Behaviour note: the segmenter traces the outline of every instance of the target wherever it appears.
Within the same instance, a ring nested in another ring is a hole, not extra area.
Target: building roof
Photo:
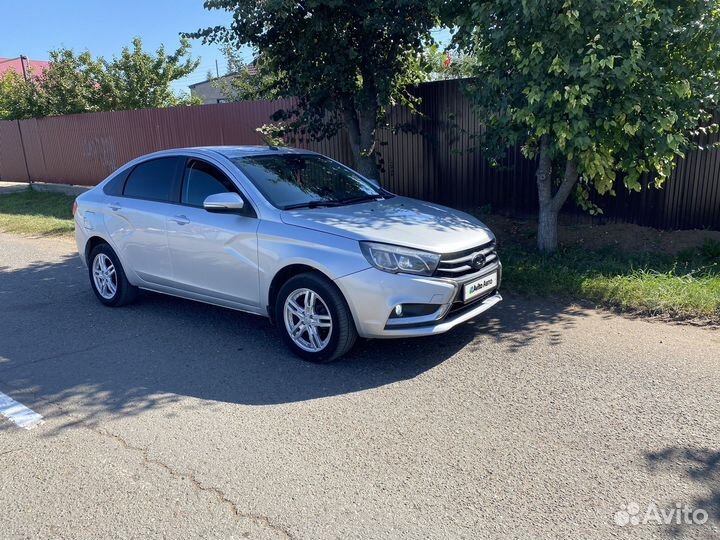
[[[221,80],[229,78],[233,78],[237,73],[232,73],[218,77],[215,77],[191,84],[188,85],[189,88],[192,89],[199,86],[206,85],[215,81]]]
[[[37,76],[41,75],[43,71],[49,68],[50,64],[48,61],[34,60],[21,56],[22,57],[10,58],[0,58],[0,77],[9,70],[13,70],[19,74],[28,77],[32,75]]]
[[[207,84],[212,82],[216,80],[220,80],[228,78],[233,78],[239,74],[238,70],[219,77],[215,77],[208,79],[192,84],[188,85],[189,88],[194,88],[198,86]],[[257,75],[258,72],[256,64],[256,60],[254,60],[245,66],[244,71],[251,75]]]

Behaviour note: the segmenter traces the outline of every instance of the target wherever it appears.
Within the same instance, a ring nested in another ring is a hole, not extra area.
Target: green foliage
[[[273,124],[266,124],[256,128],[256,130],[263,140],[268,146],[277,147],[285,146],[286,143],[285,138],[285,130],[280,126]]]
[[[423,48],[408,55],[408,69],[405,76],[400,83],[405,86],[412,86],[427,82],[452,78],[456,78],[463,72],[459,70],[462,59],[453,52],[445,50],[437,43],[431,40],[425,40],[423,44]],[[408,98],[409,94],[403,93],[401,97]]]
[[[683,319],[696,318],[720,322],[720,259],[707,252],[705,247],[689,250],[674,256],[655,253],[642,253],[628,254],[609,248],[598,251],[575,247],[563,249],[549,256],[526,250],[518,245],[506,244],[503,251],[503,286],[515,292],[559,299],[591,301],[633,312]]]
[[[196,69],[199,62],[188,57],[189,41],[182,40],[179,48],[173,53],[167,53],[162,45],[154,54],[144,51],[141,39],[135,38],[131,47],[124,47],[119,57],[108,60],[101,57],[95,58],[87,51],[76,55],[71,49],[60,49],[50,52],[50,68],[41,73],[35,73],[26,81],[12,71],[0,78],[0,119],[17,119],[89,112],[123,110],[193,104],[198,102],[188,96],[176,95],[170,87],[170,83],[187,75]]]
[[[537,157],[541,139],[546,139],[555,176],[567,160],[575,160],[580,178],[579,201],[588,201],[589,190],[610,194],[619,174],[629,190],[641,190],[640,175],[651,172],[660,187],[673,169],[675,160],[693,147],[692,137],[700,125],[705,132],[718,130],[711,117],[717,106],[720,81],[720,11],[717,0],[476,0],[469,3],[451,2],[448,15],[458,27],[455,44],[468,55],[464,63],[465,73],[475,78],[467,89],[488,129],[485,145],[496,152],[518,142],[527,157]]]
[[[417,53],[430,38],[430,30],[437,20],[432,3],[425,0],[374,0],[363,2],[340,0],[307,0],[300,2],[281,0],[206,0],[205,8],[226,10],[232,13],[233,19],[229,28],[215,27],[202,30],[190,35],[208,42],[225,43],[235,46],[250,45],[257,50],[267,73],[273,74],[272,90],[278,95],[299,97],[300,105],[297,110],[280,112],[275,120],[312,138],[322,138],[334,134],[340,124],[348,127],[356,158],[363,160],[368,169],[362,172],[372,176],[378,175],[369,168],[374,167],[374,134],[378,120],[390,105],[409,99],[404,88],[418,65]]]
[[[284,88],[285,70],[278,72],[272,70],[262,56],[256,56],[251,63],[246,63],[239,49],[229,43],[223,43],[221,50],[227,62],[227,74],[218,78],[209,73],[208,78],[213,80],[213,86],[221,90],[222,94],[230,101],[261,100],[271,100],[292,97]],[[450,63],[455,68],[458,63],[448,52],[442,50],[438,44],[427,40],[423,49],[407,57],[407,67],[398,80],[397,87],[402,90],[409,86],[431,81],[449,78],[457,76],[455,70],[450,68]],[[404,91],[396,95],[397,100],[412,106],[415,99]]]
[[[204,5],[209,9],[222,9],[234,13],[231,28],[209,28],[192,35],[206,41],[242,45],[251,45],[259,51],[268,70],[278,75],[274,88],[283,95],[291,95],[305,99],[309,106],[337,106],[347,99],[376,101],[386,105],[399,98],[403,89],[400,82],[415,59],[415,52],[422,49],[423,39],[429,39],[429,31],[436,20],[427,2],[418,0],[377,0],[369,2],[354,2],[339,0],[311,0],[303,2],[288,2],[281,0],[254,2],[246,0],[207,0]]]
[[[26,82],[22,76],[13,70],[8,70],[0,78],[0,119],[23,119],[35,116],[36,108],[36,103],[34,86]]]
[[[222,52],[227,62],[227,75],[214,79],[212,84],[221,91],[222,95],[229,101],[262,100],[271,100],[289,96],[282,93],[279,81],[283,77],[283,72],[277,73],[268,68],[262,57],[258,56],[251,64],[247,64],[242,57],[239,50],[227,42],[222,45]]]
[[[703,244],[700,249],[703,256],[709,260],[715,261],[720,265],[720,241],[714,241],[708,238]]]
[[[142,41],[136,37],[132,43],[132,48],[124,47],[120,56],[109,61],[102,60],[104,72],[100,79],[100,89],[108,110],[122,110],[165,107],[198,103],[188,96],[175,94],[170,87],[171,83],[192,73],[199,66],[199,61],[189,57],[190,44],[188,40],[181,39],[179,49],[169,54],[161,44],[154,55],[143,50]]]
[[[36,105],[35,116],[48,116],[92,112],[112,109],[104,109],[102,101],[102,94],[100,90],[103,71],[102,59],[93,59],[90,53],[86,51],[78,55],[69,49],[60,49],[50,52],[51,67],[30,82],[34,89],[34,98]]]

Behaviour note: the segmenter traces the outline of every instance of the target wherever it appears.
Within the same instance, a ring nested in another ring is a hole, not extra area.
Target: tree
[[[0,120],[11,119],[24,119],[33,117],[36,106],[34,99],[34,88],[33,84],[25,80],[22,75],[13,70],[7,70],[0,78]]]
[[[31,83],[33,87],[33,99],[36,104],[35,111],[35,117],[73,114],[106,110],[103,101],[103,94],[100,89],[103,75],[103,59],[93,59],[90,53],[86,51],[77,55],[70,49],[58,49],[50,52],[50,67],[40,74]]]
[[[221,91],[222,95],[229,101],[262,100],[271,100],[289,96],[282,94],[282,85],[279,80],[283,73],[277,74],[269,69],[267,64],[261,56],[257,56],[250,64],[246,63],[239,50],[228,43],[223,43],[222,51],[227,63],[227,72],[225,76],[215,78],[211,84]]]
[[[301,104],[296,111],[280,111],[275,118],[294,128],[299,128],[315,139],[333,135],[341,124],[347,128],[357,169],[366,176],[377,179],[379,175],[376,159],[375,134],[380,119],[391,104],[410,100],[403,88],[416,80],[417,53],[430,38],[430,30],[437,21],[431,2],[424,0],[370,0],[363,2],[344,0],[302,0],[295,2],[283,0],[205,0],[205,8],[226,10],[234,14],[230,28],[218,27],[208,28],[189,35],[205,42],[252,46],[257,50],[267,71],[277,77],[272,89],[280,95],[296,96]]]
[[[717,0],[477,0],[449,5],[456,10],[449,18],[458,28],[454,43],[468,55],[464,66],[475,79],[468,86],[468,93],[486,126],[485,146],[489,149],[520,143],[527,158],[539,158],[536,176],[539,199],[538,248],[546,253],[557,249],[557,221],[559,212],[574,188],[580,204],[592,209],[589,193],[612,194],[618,176],[629,190],[641,190],[641,175],[650,172],[659,188],[673,169],[675,160],[693,147],[692,138],[697,130],[716,129],[711,114],[716,110],[720,86],[720,11]]]
[[[463,58],[457,54],[457,51],[445,50],[437,43],[429,43],[417,56],[419,64],[418,66],[419,82],[423,82],[450,79],[458,78],[458,74],[462,73],[462,66]]]
[[[196,69],[199,62],[189,57],[189,42],[183,39],[178,49],[169,55],[162,46],[153,54],[143,51],[141,39],[135,38],[131,47],[124,47],[120,56],[107,60],[101,57],[95,58],[87,51],[77,54],[70,49],[59,49],[50,52],[50,67],[41,73],[34,74],[26,80],[13,72],[8,72],[0,81],[0,119],[18,119],[91,112],[163,107],[199,103],[196,99],[176,94],[171,88],[171,83],[191,73]]]
[[[122,110],[169,107],[197,103],[187,95],[178,95],[171,89],[171,83],[193,73],[200,63],[189,56],[190,46],[189,40],[182,38],[178,49],[172,53],[167,53],[163,44],[152,54],[144,51],[141,39],[136,37],[132,43],[132,48],[124,47],[119,57],[113,57],[112,61],[101,60],[103,68],[99,79],[105,110]]]

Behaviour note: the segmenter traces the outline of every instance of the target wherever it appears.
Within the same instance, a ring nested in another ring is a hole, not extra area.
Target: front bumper
[[[371,268],[342,277],[335,281],[347,300],[360,336],[367,338],[397,338],[432,335],[443,333],[462,323],[480,315],[502,300],[498,290],[501,283],[502,266],[499,261],[474,274],[455,279],[416,276],[405,274],[392,274]],[[498,273],[497,286],[476,299],[466,303],[461,300],[463,285],[493,273]],[[435,304],[438,308],[429,315],[415,317],[389,318],[392,311],[397,304]]]

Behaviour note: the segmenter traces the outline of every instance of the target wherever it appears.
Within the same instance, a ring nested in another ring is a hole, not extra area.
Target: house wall
[[[206,81],[193,85],[190,89],[192,96],[199,98],[202,102],[202,104],[217,104],[226,102],[226,99],[220,90],[212,85],[211,81]]]

